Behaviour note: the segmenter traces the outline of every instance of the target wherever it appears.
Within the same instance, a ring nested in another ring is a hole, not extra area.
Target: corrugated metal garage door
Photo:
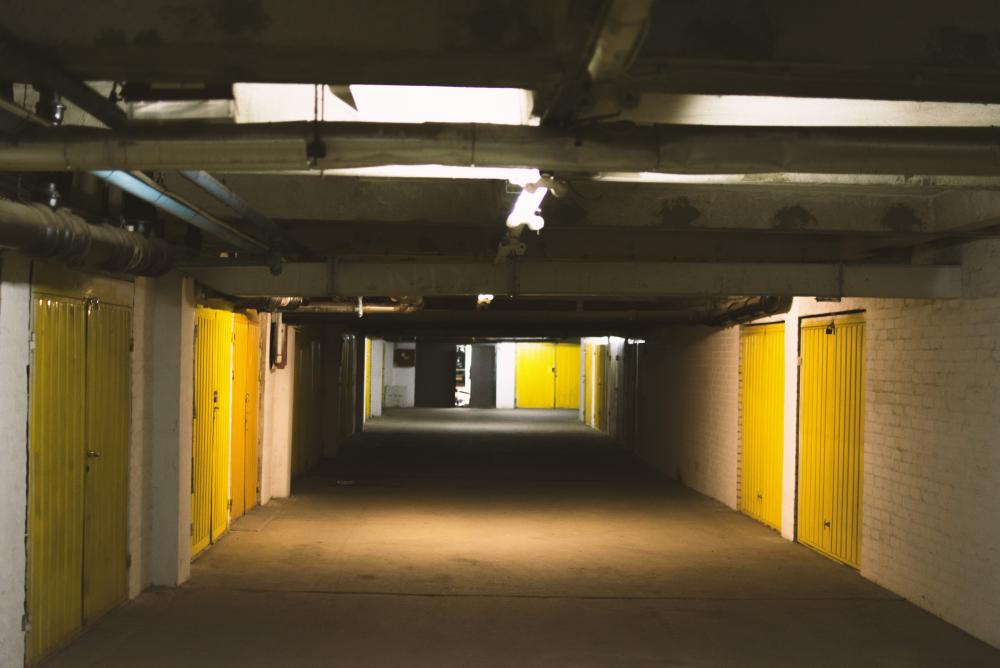
[[[864,328],[863,315],[804,320],[801,329],[801,390],[799,482],[798,493],[798,540],[829,556],[855,567],[860,565],[861,541],[863,434],[863,386]]]
[[[31,412],[29,430],[28,576],[30,628],[27,643],[27,659],[32,662],[70,637],[82,623],[83,496],[85,456],[85,300],[35,295],[33,325],[35,347],[31,369]]]
[[[781,502],[784,412],[784,323],[743,327],[741,334],[741,434],[742,440],[740,509],[748,515],[780,531],[782,506]]]
[[[125,599],[127,576],[128,439],[130,418],[130,314],[131,286],[114,284],[108,290],[109,304],[98,297],[111,282],[102,279],[90,285],[85,277],[71,277],[75,293],[36,291],[33,297],[33,328],[34,350],[31,365],[31,400],[29,429],[28,532],[28,614],[27,659],[33,663],[72,636],[85,620],[91,620]]]
[[[559,343],[556,347],[556,386],[555,407],[561,409],[578,409],[580,396],[580,344],[568,343]]]
[[[243,515],[247,507],[245,478],[247,471],[248,444],[246,440],[247,425],[248,383],[257,376],[248,367],[247,359],[249,320],[243,314],[234,314],[233,328],[233,355],[231,428],[230,489],[231,498],[230,509],[230,519],[235,520]]]
[[[516,408],[554,408],[556,385],[555,381],[556,347],[553,343],[516,343],[516,369],[515,373],[516,399]]]
[[[227,311],[198,307],[196,314],[195,368],[195,408],[192,456],[192,555],[197,554],[225,531],[228,523],[228,508],[230,477],[229,465],[230,453],[233,329],[233,314]]]
[[[92,301],[88,306],[87,323],[87,400],[87,462],[85,467],[83,605],[84,620],[89,622],[127,598],[128,545],[127,533],[128,475],[131,374],[130,369],[131,312],[129,308]]]

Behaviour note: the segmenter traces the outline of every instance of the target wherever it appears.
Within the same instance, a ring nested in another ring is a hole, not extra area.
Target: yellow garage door
[[[516,343],[516,368],[515,372],[516,404],[517,408],[554,408],[556,385],[555,380],[556,346],[551,343]]]
[[[247,328],[246,355],[245,359],[246,377],[244,452],[244,492],[245,510],[248,511],[257,505],[259,497],[258,474],[258,459],[260,384],[260,327],[258,321],[250,321]]]
[[[784,414],[784,323],[744,327],[741,333],[741,401],[742,439],[740,508],[746,514],[776,529],[781,529],[782,470]]]
[[[192,555],[197,554],[225,531],[228,523],[228,508],[230,477],[230,454],[233,326],[233,314],[226,311],[199,307],[196,314],[195,363],[195,408],[192,453]]]
[[[246,487],[245,483],[247,451],[246,434],[247,403],[248,397],[247,390],[249,370],[247,361],[249,320],[242,314],[234,314],[232,389],[230,464],[230,516],[233,521],[242,516],[246,509]]]
[[[593,427],[593,361],[594,347],[593,343],[588,342],[583,344],[584,372],[583,376],[584,390],[584,423],[589,426]]]
[[[98,302],[88,304],[87,331],[87,406],[85,486],[83,609],[85,622],[94,619],[127,598],[128,547],[127,536],[128,464],[131,377],[130,368],[131,313],[129,308]]]
[[[366,420],[372,416],[371,407],[372,377],[371,378],[372,362],[372,339],[365,337],[364,388],[364,417]]]
[[[127,483],[130,410],[130,309],[101,302],[97,299],[35,293],[33,307],[34,351],[31,364],[31,399],[29,428],[28,531],[28,617],[30,623],[26,647],[28,662],[34,662],[73,635],[83,622],[98,616],[126,598],[127,573]]]
[[[259,371],[259,326],[256,321],[242,314],[234,314],[233,350],[230,482],[230,521],[239,518],[257,504],[258,453],[257,448],[258,435]]]
[[[801,327],[800,434],[798,512],[798,540],[829,556],[857,568],[860,564],[862,500],[864,349],[864,321],[860,314],[830,318],[807,319]]]
[[[555,407],[562,409],[578,409],[580,397],[580,345],[572,343],[559,343],[556,347],[556,361],[555,366],[556,372],[556,386]]]
[[[83,300],[44,296],[34,298],[33,327],[35,346],[31,370],[31,401],[29,427],[28,579],[30,628],[27,641],[27,659],[32,662],[70,637],[82,623],[83,496],[85,456],[85,304]]]

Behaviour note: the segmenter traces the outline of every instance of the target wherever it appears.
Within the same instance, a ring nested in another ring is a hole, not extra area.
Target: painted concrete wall
[[[515,394],[516,342],[501,342],[496,345],[496,407],[500,409],[515,409]]]
[[[415,367],[396,367],[393,362],[394,349],[415,349],[415,344],[411,342],[385,342],[385,372],[384,407],[413,407],[415,396]]]
[[[291,486],[291,459],[292,423],[294,392],[295,328],[284,326],[287,339],[287,353],[286,364],[283,369],[273,368],[268,363],[264,373],[262,422],[261,503],[266,503],[275,497],[282,498],[289,497]],[[268,327],[268,342],[270,343],[270,327]]]
[[[651,333],[646,339],[640,385],[640,411],[637,453],[669,476],[698,491],[721,501],[732,508],[736,507],[739,333],[737,328],[721,329],[705,327],[675,327]]]
[[[133,347],[131,358],[131,422],[130,427],[128,533],[131,564],[129,575],[129,597],[133,598],[143,591],[151,582],[153,498],[152,493],[152,467],[153,445],[148,429],[147,416],[151,416],[153,397],[146,392],[145,379],[147,368],[153,365],[153,351],[148,344],[146,332],[153,318],[153,280],[139,277],[134,284],[132,311]]]
[[[9,253],[0,254],[0,378],[5,379],[0,385],[0,523],[0,666],[22,666],[24,659],[24,638],[22,620],[25,609],[25,549],[28,394],[29,329],[31,308],[30,291],[30,261]]]
[[[798,328],[801,317],[860,309],[866,313],[865,416],[861,574],[991,644],[1000,647],[1000,524],[995,517],[1000,501],[1000,243],[980,243],[965,253],[965,300],[852,300],[824,304],[809,298],[797,298],[789,314],[763,322],[786,321],[786,370],[782,534],[791,540],[794,535],[797,441]],[[734,507],[736,498],[738,386],[738,329],[676,328],[647,338],[643,367],[642,456],[691,487]]]
[[[149,296],[152,301],[149,322],[143,333],[145,354],[143,416],[150,450],[151,504],[150,551],[150,583],[173,587],[188,579],[190,571],[190,498],[193,401],[195,295],[193,281],[174,272],[155,281]]]

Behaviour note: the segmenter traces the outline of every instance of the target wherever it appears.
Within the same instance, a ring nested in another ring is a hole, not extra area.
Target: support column
[[[150,320],[145,343],[148,353],[144,383],[145,394],[151,399],[144,416],[151,444],[151,495],[152,499],[151,580],[153,585],[176,586],[188,579],[190,573],[191,489],[194,353],[194,287],[192,279],[172,273],[156,281],[151,292]]]
[[[25,553],[28,397],[28,362],[30,354],[30,260],[7,252],[0,257],[0,376],[5,381],[0,384],[0,666],[22,666],[24,659],[24,634],[22,623],[25,607]]]

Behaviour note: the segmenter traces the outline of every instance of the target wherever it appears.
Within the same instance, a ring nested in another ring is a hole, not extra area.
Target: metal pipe
[[[322,142],[327,152],[312,165],[316,170],[387,165],[428,164],[492,167],[531,167],[558,172],[638,172],[684,174],[738,174],[771,173],[1000,175],[1000,135],[991,128],[804,128],[594,125],[573,129],[545,127],[464,124],[309,123],[295,122],[218,126],[196,125],[131,128],[118,132],[89,128],[55,128],[34,130],[0,146],[0,171],[118,170],[299,171],[308,169],[307,143]]]
[[[93,225],[66,209],[53,210],[41,204],[23,204],[0,199],[0,245],[38,258],[59,258],[72,265],[81,265],[127,274],[156,276],[165,273],[172,265],[172,250],[167,244],[132,232],[106,225]]]
[[[93,171],[95,175],[127,192],[180,219],[203,230],[238,249],[254,253],[267,252],[268,246],[241,232],[170,193],[143,174],[120,171]]]
[[[160,186],[140,172],[106,171],[93,171],[96,176],[149,203],[155,207],[165,211],[240,249],[255,252],[266,250],[267,246],[236,230],[227,224],[189,204]],[[0,99],[0,131],[15,134],[33,126],[47,127],[48,123],[42,117],[5,100]],[[204,174],[210,179],[210,175]]]
[[[293,309],[298,313],[323,314],[349,314],[358,315],[412,313],[422,310],[424,305],[421,298],[390,304],[373,304],[365,302],[362,306],[350,303],[325,303],[321,302],[304,304]]]

